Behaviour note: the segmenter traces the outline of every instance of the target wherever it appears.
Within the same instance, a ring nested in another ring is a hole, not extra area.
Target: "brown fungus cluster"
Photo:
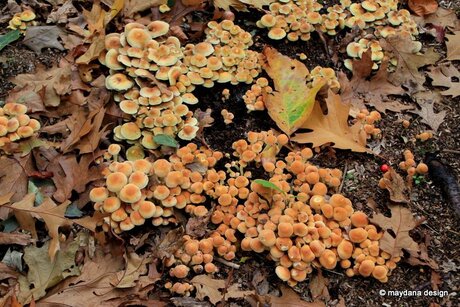
[[[27,115],[27,107],[22,104],[11,102],[6,104],[2,107],[0,107],[0,148],[4,146],[9,143],[19,141],[19,140],[28,138],[34,135],[41,127],[40,122],[35,119],[31,118]]]
[[[33,20],[36,18],[36,14],[33,11],[29,10],[25,10],[22,12],[16,13],[9,22],[8,27],[9,29],[16,30],[20,30],[22,33],[26,30],[29,25],[36,25],[36,22]]]
[[[167,37],[170,25],[161,21],[154,21],[146,26],[138,23],[127,24],[123,33],[114,33],[107,35],[105,41],[106,51],[99,60],[110,69],[110,75],[106,79],[106,87],[119,93],[114,97],[123,112],[132,116],[132,120],[116,127],[114,131],[116,141],[124,140],[133,144],[140,143],[144,148],[155,149],[159,146],[154,140],[154,136],[164,134],[186,140],[194,139],[198,130],[198,123],[187,105],[197,104],[198,100],[193,93],[196,86],[213,87],[215,83],[230,83],[234,85],[242,82],[251,84],[261,71],[261,54],[247,49],[253,44],[251,35],[229,20],[225,20],[220,23],[210,21],[205,32],[207,36],[204,42],[182,46],[179,40],[173,36]]]
[[[312,32],[317,31],[331,35],[336,35],[338,31],[345,29],[358,28],[362,30],[363,34],[357,37],[355,41],[349,43],[346,49],[347,55],[352,58],[360,58],[365,51],[371,50],[374,63],[374,69],[378,69],[379,65],[384,58],[384,54],[378,40],[396,35],[410,37],[413,41],[418,33],[417,25],[411,18],[409,11],[404,9],[398,9],[398,0],[370,0],[354,3],[350,0],[340,0],[340,4],[327,7],[324,13],[320,13],[324,8],[320,1],[314,0],[279,0],[270,4],[269,11],[257,22],[257,26],[269,29],[268,37],[274,40],[278,40],[286,38],[290,41],[309,40]],[[352,71],[352,59],[347,59],[344,65]],[[421,44],[417,44],[420,48],[416,48],[412,51],[416,53],[420,51]],[[396,65],[396,59],[392,58],[389,63]]]

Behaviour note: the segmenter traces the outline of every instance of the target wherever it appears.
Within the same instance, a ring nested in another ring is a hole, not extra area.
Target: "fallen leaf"
[[[95,254],[93,258],[86,257],[79,276],[69,278],[62,282],[50,291],[47,296],[38,301],[38,303],[58,306],[65,305],[69,305],[77,307],[96,306],[127,306],[123,304],[130,301],[139,300],[136,305],[141,306],[166,306],[162,302],[148,299],[148,293],[153,289],[156,278],[150,278],[146,275],[140,276],[139,280],[134,287],[126,288],[116,288],[110,283],[119,274],[125,272],[124,248],[122,244],[112,242],[107,247],[107,253],[103,253],[103,248],[96,246]]]
[[[314,148],[327,143],[334,143],[333,148],[348,149],[357,152],[366,152],[366,137],[362,130],[359,126],[355,125],[351,127],[348,126],[348,118],[350,105],[342,102],[340,96],[329,91],[326,101],[328,113],[324,115],[319,104],[315,104],[311,115],[301,127],[313,130],[312,132],[302,133],[298,133],[290,140],[300,143],[312,143]]]
[[[445,96],[452,96],[452,98],[456,98],[456,97],[460,96],[460,71],[451,63],[446,63],[435,66],[431,66],[428,73],[429,77],[433,80],[432,83],[433,86],[445,87],[449,89],[439,92]]]
[[[0,51],[9,44],[15,41],[20,38],[21,34],[22,33],[18,30],[12,30],[14,31],[9,31],[9,32],[5,34],[0,36]]]
[[[444,28],[456,29],[460,24],[456,14],[455,10],[451,9],[446,9],[441,7],[437,7],[439,8],[432,14],[423,17],[415,16],[410,16],[416,21],[419,26],[423,27],[428,24],[430,24]]]
[[[40,54],[43,48],[55,48],[62,51],[64,48],[58,40],[59,36],[62,35],[62,29],[55,25],[53,26],[37,26],[27,27],[23,43],[28,47],[38,54]]]
[[[447,51],[447,55],[446,60],[460,60],[460,31],[455,31],[454,34],[446,34],[447,41],[446,43]]]
[[[441,111],[438,113],[434,113],[433,103],[426,103],[421,105],[421,109],[410,110],[409,112],[419,115],[421,117],[421,121],[429,126],[435,131],[437,131],[439,127],[443,122],[447,112],[446,110]]]
[[[282,296],[278,297],[271,295],[269,295],[271,307],[282,307],[286,306],[299,307],[323,307],[326,305],[321,302],[307,302],[301,299],[299,295],[292,289],[282,285],[281,290]]]
[[[0,281],[10,278],[18,279],[16,278],[18,278],[20,274],[5,263],[4,262],[0,262]]]
[[[217,8],[219,8],[225,11],[230,11],[230,7],[238,11],[247,11],[247,6],[243,3],[238,0],[212,0],[212,4]]]
[[[39,66],[35,74],[21,74],[12,79],[12,82],[16,84],[19,89],[29,85],[33,87],[33,90],[37,93],[44,92],[43,101],[45,106],[56,107],[60,105],[61,100],[60,96],[70,93],[71,69],[70,65],[65,61],[61,61],[59,65],[47,70],[45,67]]]
[[[414,266],[427,266],[434,270],[438,270],[439,266],[435,260],[429,257],[427,247],[425,243],[420,243],[419,246],[420,250],[418,251],[413,251],[409,252],[409,256],[406,260],[406,262]]]
[[[210,302],[214,305],[224,299],[225,301],[231,298],[243,298],[247,296],[255,294],[255,291],[247,291],[239,290],[239,286],[236,284],[229,286],[224,296],[221,290],[225,288],[225,280],[214,279],[208,275],[196,275],[190,282],[195,286],[196,290],[196,298],[200,300],[204,300],[207,296]]]
[[[408,5],[411,11],[413,11],[416,15],[421,16],[423,16],[431,14],[435,12],[438,8],[438,4],[436,0],[408,0]]]
[[[313,300],[316,301],[322,300],[326,302],[330,300],[330,297],[329,292],[327,287],[328,281],[322,274],[321,270],[318,270],[318,274],[314,275],[311,279],[309,285],[309,287],[312,297]]]
[[[153,260],[150,258],[142,257],[133,252],[134,253],[125,254],[124,257],[126,262],[125,266],[125,270],[117,273],[112,280],[111,283],[114,287],[119,288],[127,288],[134,287],[138,281],[141,275],[147,274],[147,265]]]
[[[33,241],[30,235],[21,233],[10,233],[0,232],[0,245],[16,244],[25,246],[33,242]]]
[[[163,258],[169,257],[177,251],[183,245],[184,241],[183,236],[185,230],[181,227],[172,230],[167,232],[165,236],[160,241],[156,243],[155,247],[151,250],[154,258],[164,259]]]
[[[430,283],[433,290],[439,290],[439,287],[442,283],[442,278],[440,273],[433,270],[432,269],[431,274]]]
[[[370,52],[365,52],[360,60],[353,60],[353,77],[349,82],[345,74],[339,74],[339,80],[342,85],[343,83],[341,97],[344,102],[350,102],[352,106],[353,115],[356,115],[360,110],[364,108],[364,102],[373,106],[380,112],[384,113],[388,110],[395,112],[400,112],[414,107],[402,104],[390,98],[389,95],[403,95],[406,91],[399,85],[394,85],[388,80],[389,74],[387,70],[388,62],[385,61],[381,63],[379,69],[375,75],[371,77],[373,63]]]
[[[10,267],[15,268],[19,271],[23,272],[23,268],[22,259],[23,253],[15,250],[10,249],[9,247],[8,249],[4,256],[2,260],[2,263],[4,263]]]
[[[14,194],[11,199],[13,201],[18,201],[22,199],[27,193],[28,177],[28,173],[34,170],[31,155],[17,158],[10,158],[6,156],[0,156],[0,195],[5,195],[13,192]],[[5,219],[5,217],[0,213],[0,219]]]
[[[27,106],[29,114],[39,112],[45,111],[45,107],[42,99],[38,93],[33,90],[35,88],[31,85],[26,85],[21,88],[16,88],[9,92],[9,94],[5,103],[12,102],[23,104]]]
[[[409,232],[417,225],[414,216],[410,210],[400,205],[387,205],[391,211],[391,217],[387,217],[380,213],[374,215],[370,220],[374,224],[378,226],[384,230],[384,234],[380,241],[380,249],[388,253],[394,257],[398,257],[403,255],[403,249],[412,252],[419,252],[419,245],[410,237]],[[388,231],[391,230],[391,233]]]
[[[259,9],[263,9],[264,6],[268,6],[272,3],[276,1],[274,0],[240,0],[240,2],[241,2],[248,5],[250,7],[258,8]]]
[[[78,238],[68,244],[56,254],[55,260],[52,262],[48,256],[48,251],[50,243],[46,242],[42,247],[38,248],[34,246],[24,248],[24,260],[29,269],[27,277],[19,276],[19,282],[20,288],[18,298],[22,304],[26,304],[33,300],[37,300],[45,295],[48,288],[52,287],[68,277],[77,275],[81,272],[75,264],[75,256],[76,252],[79,247],[79,241]]]
[[[73,6],[72,0],[67,0],[62,6],[53,9],[53,11],[48,15],[46,23],[50,24],[67,24],[69,15],[75,15],[78,13],[77,9]]]
[[[384,174],[379,185],[380,185],[389,192],[389,194],[391,201],[399,203],[409,203],[408,199],[406,195],[408,190],[406,183],[402,177],[392,168]]]
[[[414,55],[413,51],[418,49],[417,44],[420,42],[412,41],[410,37],[393,36],[386,39],[381,39],[380,44],[384,50],[391,52],[398,62],[395,71],[389,75],[389,81],[395,85],[401,85],[407,88],[410,94],[423,90],[423,84],[426,79],[423,72],[419,71],[419,68],[428,65],[436,63],[440,59],[440,54],[433,49],[435,48],[430,48],[422,54],[418,53]]]
[[[266,58],[266,62],[264,69],[274,82],[274,91],[271,93],[264,93],[264,102],[270,116],[276,123],[281,130],[289,136],[298,129],[305,122],[312,112],[315,102],[316,95],[325,82],[321,82],[313,88],[308,87],[306,78],[310,73],[304,64],[281,54],[273,48],[267,47],[263,52]]]
[[[131,17],[135,14],[139,12],[143,11],[156,6],[161,6],[159,5],[164,4],[168,1],[166,0],[126,0],[125,5],[123,9],[123,15],[126,17]]]

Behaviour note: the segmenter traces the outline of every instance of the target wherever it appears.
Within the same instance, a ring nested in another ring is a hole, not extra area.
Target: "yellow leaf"
[[[366,142],[365,132],[360,128],[359,123],[351,127],[348,126],[348,120],[350,105],[342,103],[340,96],[335,94],[329,90],[326,102],[328,111],[327,115],[324,115],[319,104],[316,103],[310,116],[302,126],[302,128],[314,130],[312,132],[302,133],[298,133],[290,140],[300,143],[312,143],[315,148],[327,143],[334,143],[333,147],[343,149],[349,149],[356,152],[364,152],[368,151],[365,146]]]
[[[273,48],[265,48],[264,52],[267,62],[264,69],[273,80],[275,89],[272,94],[264,93],[264,102],[270,116],[276,123],[281,130],[289,136],[302,125],[309,116],[313,108],[317,92],[318,92],[326,81],[321,82],[313,88],[308,87],[306,78],[310,73],[303,63],[285,56],[278,52]]]

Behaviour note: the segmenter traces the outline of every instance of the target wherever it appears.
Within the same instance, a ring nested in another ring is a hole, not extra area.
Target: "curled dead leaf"
[[[437,11],[438,7],[438,4],[436,0],[409,0],[408,3],[409,9],[417,15],[419,16],[423,16],[431,14]]]

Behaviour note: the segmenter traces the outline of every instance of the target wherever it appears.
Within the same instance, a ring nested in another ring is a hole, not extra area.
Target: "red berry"
[[[380,169],[382,172],[386,172],[389,171],[390,167],[386,164],[382,164],[380,167]]]

